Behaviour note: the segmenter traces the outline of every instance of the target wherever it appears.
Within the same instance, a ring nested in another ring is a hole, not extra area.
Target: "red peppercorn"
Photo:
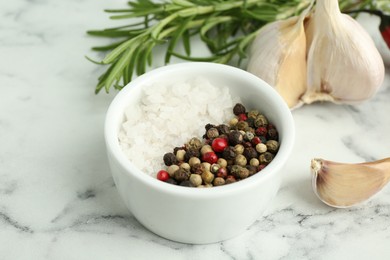
[[[258,167],[257,165],[257,170],[258,172],[264,169],[266,165],[262,164],[261,163]]]
[[[243,113],[238,115],[238,120],[241,121],[246,121],[247,119],[247,118],[246,114]]]
[[[255,134],[258,136],[265,136],[267,133],[267,128],[265,127],[259,127],[255,130]]]
[[[226,168],[222,167],[220,168],[219,168],[216,174],[217,178],[218,177],[226,178],[227,177],[227,173],[228,173]]]
[[[228,142],[227,142],[226,138],[224,138],[218,137],[220,138],[215,138],[212,142],[212,149],[216,152],[223,152],[224,149],[228,146]]]
[[[262,142],[260,138],[261,137],[255,136],[251,141],[254,146],[255,146],[260,143]]]
[[[170,177],[168,172],[164,170],[159,170],[161,171],[158,171],[157,175],[157,179],[163,181],[167,181]]]
[[[202,157],[202,161],[207,162],[211,164],[216,163],[218,159],[218,156],[213,152],[209,152],[205,153]]]

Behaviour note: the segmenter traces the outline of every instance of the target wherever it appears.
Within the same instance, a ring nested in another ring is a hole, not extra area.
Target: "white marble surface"
[[[297,140],[293,154],[285,167],[285,176],[282,188],[267,213],[243,234],[225,242],[207,245],[186,245],[165,240],[144,229],[127,210],[118,195],[108,168],[105,152],[102,127],[106,110],[115,93],[93,95],[95,80],[102,70],[85,59],[84,54],[91,54],[89,47],[103,42],[85,35],[87,29],[101,28],[108,25],[107,16],[101,11],[105,8],[123,7],[125,1],[60,0],[17,0],[0,2],[0,255],[0,259],[230,259],[390,259],[390,190],[389,186],[367,203],[351,209],[334,209],[324,205],[316,198],[311,188],[309,162],[312,157],[321,157],[335,161],[358,162],[390,156],[390,73],[379,93],[370,101],[358,106],[348,106],[328,104],[315,104],[293,111],[297,129]]]

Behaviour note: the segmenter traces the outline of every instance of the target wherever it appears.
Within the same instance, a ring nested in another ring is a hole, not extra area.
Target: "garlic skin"
[[[337,103],[355,104],[366,100],[372,97],[377,91],[383,82],[385,72],[383,60],[374,43],[369,35],[358,22],[351,17],[340,12],[337,0],[317,0],[315,12],[306,24],[307,48],[307,84],[308,88],[302,99],[303,102],[309,104],[315,101],[331,101]]]
[[[263,27],[253,42],[251,46],[247,70],[251,73],[259,77],[275,88],[284,99],[289,107],[296,107],[301,105],[300,98],[306,89],[306,39],[303,21],[311,7],[302,12],[301,16],[295,16],[285,20],[277,21],[268,24]]]
[[[312,181],[312,186],[315,193],[321,201],[330,206],[338,208],[345,208],[353,206],[363,202],[369,199],[383,188],[390,180],[390,158],[386,158],[378,161],[355,164],[350,164],[334,162],[321,159],[314,159],[311,161]]]

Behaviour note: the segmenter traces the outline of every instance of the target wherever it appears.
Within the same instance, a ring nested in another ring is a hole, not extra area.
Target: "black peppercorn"
[[[236,156],[237,155],[235,151],[234,147],[230,146],[228,147],[226,147],[222,154],[222,156],[225,160],[229,161],[227,160],[233,160]]]
[[[255,148],[251,147],[247,147],[246,149],[245,147],[243,154],[247,159],[249,161],[253,158],[257,158],[258,156],[258,154]]]
[[[254,128],[255,127],[254,120],[255,122],[255,118],[251,117],[248,117],[246,121],[247,122],[249,127]]]
[[[168,178],[170,179],[166,180],[166,183],[173,184],[173,185],[177,185],[177,181],[175,179],[171,178]]]
[[[175,171],[174,176],[175,180],[179,182],[181,182],[189,179],[190,175],[190,172],[182,168],[178,169],[180,170]]]
[[[185,146],[187,150],[192,148],[193,149],[197,149],[199,150],[202,146],[202,141],[195,137],[193,138],[190,139],[190,140]]]
[[[248,123],[245,121],[239,121],[235,126],[235,127],[237,130],[241,130],[245,131],[248,127]]]
[[[180,186],[189,187],[194,187],[194,185],[188,180],[184,180],[186,181],[182,181],[180,184]]]
[[[252,147],[252,143],[248,141],[249,142],[243,142],[242,144],[244,148]]]
[[[175,147],[173,151],[173,152],[176,156],[177,152],[177,151],[182,150],[185,148],[183,147]]]
[[[173,153],[166,153],[163,157],[164,163],[166,166],[170,166],[174,164],[177,164],[178,162],[177,158],[176,157]]]
[[[276,129],[272,128],[268,130],[267,135],[270,140],[274,140],[278,141],[278,133]]]
[[[265,126],[269,123],[268,122],[267,118],[263,115],[261,115],[261,114],[257,116],[254,123],[256,128],[263,126]]]
[[[252,165],[247,165],[246,168],[247,168],[249,172],[249,176],[250,176],[256,173],[257,171],[257,167]]]
[[[221,134],[227,135],[230,131],[230,129],[228,125],[222,124],[220,125],[218,125],[217,128],[220,134],[223,135]]]
[[[243,135],[238,131],[236,130],[234,130],[229,132],[228,137],[229,144],[234,146],[238,144],[242,143],[243,139]]]
[[[188,162],[190,159],[190,158],[194,157],[199,158],[200,156],[200,151],[198,150],[199,149],[189,148],[186,152],[184,156],[184,160]]]
[[[211,128],[215,128],[216,126],[212,124],[206,124],[205,126],[206,132]]]
[[[233,107],[233,113],[236,115],[242,114],[246,113],[246,109],[242,104],[238,103]]]
[[[199,164],[194,164],[191,168],[191,172],[195,174],[201,175],[205,170],[205,168],[203,164],[201,163],[197,163]]]

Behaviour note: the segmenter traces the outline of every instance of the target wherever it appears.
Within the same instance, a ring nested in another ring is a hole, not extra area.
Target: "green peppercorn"
[[[195,137],[194,137],[189,140],[189,141],[185,146],[187,150],[190,149],[194,149],[199,150],[202,146],[202,141],[199,139]]]
[[[225,179],[224,179],[221,177],[216,177],[213,182],[213,185],[216,186],[221,186],[225,184]]]
[[[239,121],[235,126],[236,129],[239,130],[245,131],[248,127],[248,123],[245,121]]]
[[[255,122],[255,127],[257,128],[262,126],[266,126],[268,123],[268,122],[267,118],[263,115],[259,114],[256,118],[254,124]]]
[[[247,164],[247,160],[245,156],[240,154],[236,156],[235,161],[234,161],[236,165],[243,166],[245,166]]]
[[[236,153],[233,147],[231,146],[227,147],[226,147],[222,153],[223,158],[228,161],[229,160],[234,160],[235,156],[236,158]]]
[[[210,170],[213,174],[214,172],[214,174],[218,172],[218,171],[221,167],[219,164],[215,163],[211,165]]]
[[[200,175],[196,174],[191,174],[189,180],[191,182],[193,186],[197,187],[202,184],[202,179]]]
[[[164,163],[166,166],[170,166],[174,164],[177,164],[178,162],[177,158],[176,157],[173,153],[166,153],[165,155],[164,153],[163,159]]]
[[[235,127],[235,125],[240,121],[236,118],[232,118],[229,122],[230,127]]]
[[[213,139],[219,136],[219,132],[217,128],[213,127],[211,128],[208,130],[207,130],[206,134],[209,139]]]
[[[238,176],[240,179],[244,179],[248,177],[249,175],[249,170],[247,168],[243,167],[241,167],[238,172]]]
[[[237,165],[233,165],[230,169],[230,171],[229,171],[231,175],[236,176],[238,176],[238,173],[241,167],[242,166]]]
[[[255,135],[250,131],[246,131],[244,137],[245,140],[250,141],[254,138]]]
[[[257,153],[256,149],[255,149],[252,147],[247,147],[246,149],[245,147],[243,154],[246,158],[248,161],[253,158],[257,158],[258,157],[258,153]]]
[[[278,141],[274,140],[269,140],[266,142],[267,150],[268,151],[275,154],[279,148],[279,144]]]
[[[241,103],[237,103],[233,108],[233,112],[236,116],[237,115],[246,113],[246,110],[245,105],[244,107]]]
[[[269,152],[266,152],[264,153],[259,156],[259,160],[260,164],[268,164],[273,160],[274,156],[273,154]]]
[[[243,141],[243,137],[242,133],[238,132],[240,131],[234,130],[229,132],[228,137],[229,144],[234,145],[232,146],[239,144]]]
[[[255,118],[251,117],[248,117],[246,121],[247,122],[249,127],[252,128],[254,128],[255,127],[254,120],[255,122]]]
[[[203,172],[201,176],[202,179],[205,184],[209,184],[212,183],[212,182],[214,178],[214,174],[210,173],[212,172],[206,170],[206,171]]]
[[[174,179],[179,182],[181,182],[189,179],[190,173],[190,172],[182,168],[180,168],[176,171],[175,171],[174,175]]]
[[[248,112],[248,118],[253,118],[254,119],[259,115],[259,111],[257,110],[252,110]]]

